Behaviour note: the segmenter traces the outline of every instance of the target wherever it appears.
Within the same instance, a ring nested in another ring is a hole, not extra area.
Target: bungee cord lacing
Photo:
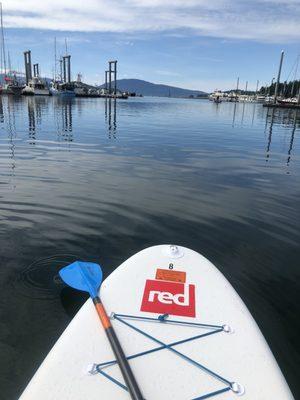
[[[193,359],[178,351],[175,347],[181,344],[196,340],[222,332],[231,333],[232,331],[228,325],[216,325],[182,321],[168,319],[169,315],[165,314],[158,316],[158,318],[145,317],[123,314],[112,313],[111,318],[125,325],[129,328],[144,336],[154,342],[158,344],[158,346],[151,349],[128,356],[126,360],[131,360],[135,358],[145,356],[152,353],[160,351],[165,349],[170,351],[186,361],[188,363],[208,374],[225,385],[223,388],[209,393],[204,394],[191,400],[201,400],[208,399],[226,392],[231,391],[239,395],[243,395],[244,391],[243,386],[235,382],[233,382],[225,378]],[[161,323],[210,329],[210,331],[196,335],[170,343],[165,343],[141,329],[133,325],[129,322],[130,320]],[[104,370],[118,363],[116,360],[110,360],[102,363],[94,364],[89,374],[94,374],[99,373],[124,390],[128,391],[127,387]]]

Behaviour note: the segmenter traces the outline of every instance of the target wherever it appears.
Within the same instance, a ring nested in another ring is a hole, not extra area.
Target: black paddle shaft
[[[124,379],[132,400],[144,400],[144,399],[126,357],[120,343],[114,330],[107,315],[99,297],[98,296],[93,299],[94,304],[96,308],[101,321],[104,328],[112,349],[115,356]]]

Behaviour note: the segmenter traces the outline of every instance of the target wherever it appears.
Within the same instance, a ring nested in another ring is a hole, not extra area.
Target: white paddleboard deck
[[[211,333],[198,339],[185,342],[171,347],[198,363],[193,365],[179,355],[166,348],[129,360],[145,400],[185,400],[200,399],[209,394],[217,393],[208,398],[223,400],[241,399],[254,400],[292,400],[293,396],[260,330],[243,302],[224,276],[204,257],[187,248],[165,245],[145,249],[126,261],[103,282],[100,293],[101,298],[108,314],[115,313],[117,318],[111,319],[126,356],[146,351],[169,344],[202,334]],[[130,399],[128,392],[99,372],[90,375],[91,365],[115,360],[91,300],[89,299],[74,318],[48,355],[21,396],[21,400],[88,400]],[[116,364],[102,370],[120,383],[125,384]],[[168,314],[167,323],[119,317],[121,315],[155,318],[163,314]],[[173,320],[212,325],[208,327],[171,324]],[[151,336],[147,337],[127,326],[122,321],[129,323]],[[235,382],[232,388],[238,391],[232,391],[228,382]],[[226,392],[216,393],[226,388]]]

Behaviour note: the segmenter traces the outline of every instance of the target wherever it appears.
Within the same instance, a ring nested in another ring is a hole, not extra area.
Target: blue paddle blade
[[[100,265],[94,263],[77,261],[63,268],[59,272],[60,276],[65,283],[71,287],[79,290],[88,292],[92,298],[96,297],[98,295],[98,291],[102,281],[103,274]]]

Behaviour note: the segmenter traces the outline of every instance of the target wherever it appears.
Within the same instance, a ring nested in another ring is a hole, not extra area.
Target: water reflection
[[[266,114],[265,131],[268,131],[267,139],[266,156],[266,163],[270,160],[272,140],[274,128],[276,126],[283,126],[286,128],[292,127],[291,135],[289,141],[289,145],[287,153],[288,157],[287,158],[286,165],[289,166],[292,156],[292,152],[294,144],[295,133],[298,125],[299,125],[300,116],[298,110],[283,110],[272,108],[270,112],[268,108]],[[287,171],[287,175],[291,172]]]
[[[111,98],[107,99],[106,97],[105,102],[105,120],[108,125],[108,135],[109,139],[114,138],[112,139],[116,139],[117,127],[117,100]]]
[[[244,102],[243,101],[242,114],[241,120],[241,124],[242,126],[244,121],[245,107],[246,103]]]
[[[16,122],[16,117],[17,113],[18,103],[11,100],[10,98],[4,99],[0,95],[0,121],[1,127],[0,136],[0,185],[1,183],[1,171],[9,170],[8,174],[6,175],[10,177],[8,182],[10,189],[15,189],[15,185],[14,181],[16,165],[16,143],[17,139]],[[5,132],[5,137],[2,138],[1,131]],[[2,147],[3,141],[5,141],[5,146]],[[4,147],[5,151],[1,151]]]
[[[73,109],[75,106],[73,98],[67,99],[61,99],[56,97],[53,99],[54,103],[54,115],[58,141],[73,142],[74,139],[73,134]],[[81,110],[81,102],[79,102],[78,111],[80,114]]]
[[[232,127],[234,127],[235,123],[236,114],[237,102],[235,102],[234,105],[233,112]]]
[[[28,125],[29,143],[34,146],[37,142],[37,132],[39,127],[42,127],[43,123],[43,118],[44,116],[48,123],[49,113],[53,112],[54,118],[54,122],[57,134],[58,140],[62,140],[67,142],[71,142],[74,140],[73,135],[73,108],[74,106],[73,99],[64,99],[54,98],[50,99],[43,97],[26,97],[27,104],[28,116]]]
[[[6,345],[10,355],[13,347],[16,357],[12,360],[10,356],[0,372],[8,383],[14,375],[13,385],[1,389],[5,399],[15,399],[68,321],[64,308],[68,308],[67,302],[61,305],[57,285],[53,280],[58,267],[77,259],[103,262],[106,275],[137,250],[162,242],[173,242],[188,246],[204,254],[219,266],[251,308],[280,362],[297,383],[295,359],[289,357],[298,342],[295,338],[297,278],[299,270],[299,201],[300,173],[299,114],[285,110],[269,110],[258,104],[221,103],[216,107],[206,100],[143,98],[117,102],[113,99],[73,99],[66,102],[56,98],[20,97],[19,101],[0,95],[0,258],[4,260],[3,278],[1,312],[15,317],[4,320],[5,331],[0,329],[0,345]],[[13,172],[15,191],[7,190]],[[29,319],[24,331],[24,315]]]
[[[10,157],[11,161],[11,176],[13,179],[14,175],[16,166],[15,157],[15,147],[16,147],[15,143],[16,135],[15,114],[14,109],[15,103],[13,102],[8,101],[7,110],[7,129],[9,140]]]
[[[253,128],[254,121],[256,110],[256,103],[254,103],[253,107],[252,118],[251,125]]]
[[[31,97],[28,97],[27,101],[28,111],[28,130],[30,142],[28,142],[32,145],[35,145],[36,135],[36,125],[35,106],[35,98]],[[40,123],[41,121],[41,115],[40,117]]]
[[[268,136],[267,146],[266,153],[266,162],[268,162],[269,161],[270,153],[272,138],[273,130],[274,118],[275,108],[273,108],[271,109],[271,113],[270,117],[268,112],[267,111],[266,120],[266,128],[268,124],[268,120],[270,119],[269,131]]]
[[[73,103],[72,99],[65,99],[65,100],[61,106],[62,129],[61,135],[64,140],[69,142],[73,142],[72,123],[72,111]]]
[[[0,123],[4,123],[4,112],[2,98],[0,95]]]
[[[287,166],[289,166],[291,159],[291,154],[293,149],[294,141],[295,134],[297,125],[297,111],[295,111],[294,116],[294,122],[293,126],[292,133],[290,140],[289,150],[288,151]]]

